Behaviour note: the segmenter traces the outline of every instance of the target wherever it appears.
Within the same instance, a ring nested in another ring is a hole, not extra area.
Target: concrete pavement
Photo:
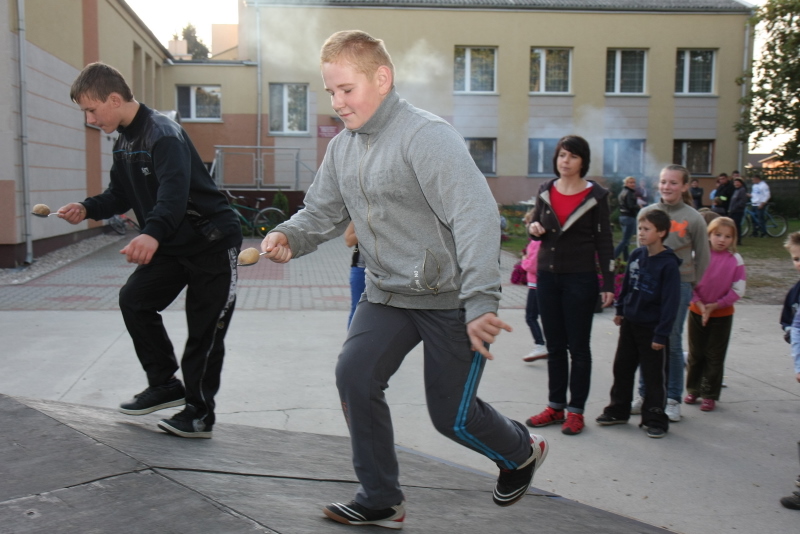
[[[702,414],[696,406],[683,406],[684,420],[672,426],[665,440],[649,440],[634,423],[601,429],[592,422],[607,402],[617,330],[609,310],[595,316],[593,335],[594,370],[585,431],[580,436],[563,436],[556,426],[538,430],[550,440],[551,453],[533,483],[536,487],[588,505],[687,534],[715,532],[785,533],[794,531],[800,515],[779,505],[779,498],[790,493],[799,470],[797,452],[800,388],[795,381],[788,352],[777,325],[779,306],[745,304],[737,307],[731,346],[726,364],[726,388],[716,411]],[[338,238],[311,255],[280,266],[265,261],[241,270],[237,309],[227,338],[228,352],[218,404],[218,423],[338,436],[347,434],[333,380],[335,360],[344,337],[349,300],[349,251]],[[3,342],[0,394],[110,408],[144,388],[144,378],[116,307],[116,293],[132,269],[112,246],[20,286],[0,286],[0,338]],[[487,365],[479,395],[509,416],[521,420],[541,410],[548,399],[546,361],[524,364],[520,358],[529,351],[533,342],[524,320],[525,287],[505,285],[501,316],[515,328],[513,333],[503,333],[491,350],[497,358]],[[397,445],[495,476],[492,462],[441,437],[428,422],[422,385],[421,348],[411,353],[386,392],[393,411]],[[163,314],[177,349],[186,335],[181,298]],[[515,258],[504,253],[501,263],[506,280]],[[531,515],[531,531],[536,530],[536,515]]]

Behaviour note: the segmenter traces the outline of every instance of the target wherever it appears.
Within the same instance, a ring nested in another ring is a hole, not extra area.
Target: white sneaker
[[[680,406],[679,402],[673,399],[668,399],[666,407],[664,412],[668,417],[671,422],[677,422],[681,421]]]
[[[641,412],[644,400],[642,396],[637,396],[635,400],[633,402],[631,406],[631,414],[633,415],[637,415],[641,414]]]
[[[537,344],[531,352],[523,358],[523,361],[528,362],[536,361],[537,360],[547,358],[548,354],[548,351],[545,345],[539,345]]]

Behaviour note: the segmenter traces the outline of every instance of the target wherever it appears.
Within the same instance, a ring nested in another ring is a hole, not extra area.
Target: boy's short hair
[[[394,65],[382,39],[374,38],[365,32],[358,30],[347,30],[337,32],[331,35],[323,45],[320,54],[320,68],[323,64],[345,61],[354,66],[357,71],[363,73],[367,78],[372,79],[379,66],[387,66],[391,71],[393,81],[395,73]]]
[[[560,178],[560,174],[557,163],[559,152],[563,149],[580,157],[582,161],[580,175],[581,178],[585,177],[588,172],[591,157],[589,143],[583,138],[576,135],[568,135],[563,137],[558,141],[553,158],[553,167],[555,175]]]
[[[665,211],[658,209],[653,209],[640,213],[637,219],[637,222],[646,221],[652,223],[658,232],[666,232],[661,239],[662,243],[669,234],[671,227],[671,220],[669,216]]]
[[[88,65],[83,69],[71,86],[70,97],[73,102],[78,103],[79,98],[84,97],[105,102],[112,93],[117,92],[127,103],[134,99],[133,93],[121,73],[113,67],[100,62],[96,62]]]
[[[786,240],[783,247],[787,250],[792,246],[800,246],[800,231],[796,231],[788,235]]]

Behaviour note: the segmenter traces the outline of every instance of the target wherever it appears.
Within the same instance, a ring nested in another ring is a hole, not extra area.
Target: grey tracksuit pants
[[[396,372],[406,355],[421,341],[424,345],[424,374],[428,411],[435,428],[449,438],[486,456],[502,468],[513,469],[528,459],[531,453],[530,436],[525,426],[504,416],[475,396],[486,360],[480,354],[471,350],[462,310],[409,310],[371,303],[365,300],[358,305],[339,358],[336,370],[336,381],[345,417],[350,430],[354,467],[360,486],[355,497],[358,503],[370,509],[386,509],[404,500],[398,478],[399,474],[390,412],[384,393],[390,378]]]

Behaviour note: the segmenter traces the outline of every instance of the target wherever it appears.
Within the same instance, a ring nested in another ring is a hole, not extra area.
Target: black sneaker
[[[196,413],[195,408],[188,404],[186,408],[169,419],[163,419],[158,423],[158,427],[167,432],[176,436],[188,438],[203,438],[208,439],[212,438],[212,431],[213,425],[208,425],[200,419],[195,417]]]
[[[130,401],[120,404],[119,411],[129,415],[142,415],[151,413],[160,410],[172,407],[180,406],[185,404],[185,391],[182,383],[177,379],[172,379],[164,385],[149,387],[140,393],[134,396]]]
[[[666,431],[663,429],[654,427],[650,427],[643,425],[643,429],[644,428],[648,437],[656,439],[662,438],[666,435]]]
[[[493,494],[493,501],[499,506],[509,506],[514,504],[524,496],[531,484],[535,473],[544,461],[549,451],[548,445],[544,437],[531,433],[531,455],[525,463],[513,470],[501,469]]]
[[[387,528],[396,529],[402,529],[405,516],[405,510],[403,501],[387,509],[377,510],[369,509],[359,504],[355,500],[345,504],[341,503],[334,503],[330,504],[323,509],[324,514],[329,518],[338,522],[349,525],[375,525]]]
[[[800,510],[800,491],[796,491],[790,496],[784,497],[780,499],[782,505],[787,508],[796,510]]]
[[[617,418],[607,413],[603,413],[595,419],[597,423],[602,426],[606,426],[620,424],[626,424],[628,421],[628,419],[623,419]]]

